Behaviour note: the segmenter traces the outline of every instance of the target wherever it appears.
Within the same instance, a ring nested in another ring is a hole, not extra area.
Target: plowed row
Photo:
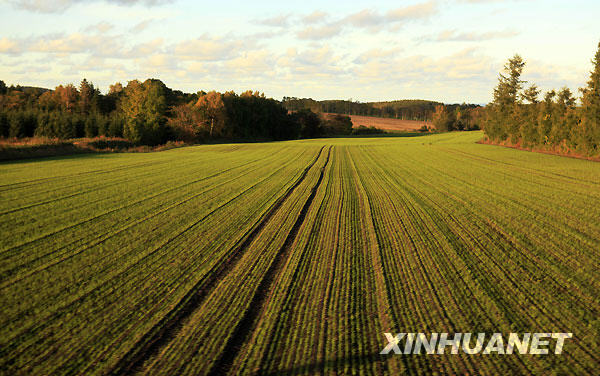
[[[274,374],[458,374],[503,373],[507,374],[594,373],[600,363],[600,220],[600,164],[477,144],[479,132],[409,138],[311,140],[265,144],[201,146],[147,154],[91,155],[0,164],[0,369],[3,374]],[[574,332],[561,355],[378,355],[387,342],[382,332],[502,332]]]

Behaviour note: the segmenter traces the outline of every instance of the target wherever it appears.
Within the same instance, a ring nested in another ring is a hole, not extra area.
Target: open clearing
[[[412,131],[420,129],[424,125],[431,127],[433,123],[424,121],[406,120],[390,118],[373,117],[365,116],[349,115],[352,121],[354,129],[362,125],[369,127],[373,126],[380,129],[395,131]]]
[[[600,163],[476,144],[482,133],[470,132],[407,138],[325,139],[258,144],[207,145],[146,154],[93,154],[0,164],[0,370],[5,374],[232,374],[303,375],[340,373],[370,375],[408,373],[428,375],[435,373],[466,374],[595,373],[600,362]],[[561,355],[534,356],[530,355],[378,355],[386,343],[383,332],[573,332]]]

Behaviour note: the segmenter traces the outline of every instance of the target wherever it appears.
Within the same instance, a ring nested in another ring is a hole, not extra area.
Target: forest
[[[600,42],[597,51],[592,61],[593,67],[586,87],[580,89],[581,96],[580,103],[568,87],[546,92],[540,101],[541,90],[535,84],[525,87],[526,81],[520,79],[526,63],[521,56],[516,55],[507,62],[502,73],[500,73],[498,85],[494,90],[494,99],[486,108],[486,117],[484,123],[484,131],[490,142],[531,149],[538,149],[565,154],[588,156],[597,156],[600,152]]]
[[[215,91],[191,93],[171,89],[158,79],[136,80],[129,81],[126,86],[116,83],[110,86],[107,94],[103,94],[95,85],[84,78],[77,88],[74,84],[60,85],[53,90],[23,86],[7,86],[0,80],[0,138],[14,139],[36,137],[66,140],[70,139],[103,137],[124,138],[137,145],[160,145],[170,141],[182,141],[188,143],[199,143],[215,141],[239,141],[246,140],[263,141],[322,137],[338,135],[381,133],[379,129],[353,129],[349,115],[361,115],[410,120],[432,121],[437,131],[469,130],[479,129],[483,108],[476,105],[445,105],[437,102],[421,100],[406,100],[366,103],[338,100],[321,101],[284,97],[282,102],[272,99],[257,91],[248,91],[238,94],[232,91],[221,93]]]
[[[158,79],[149,79],[143,82],[132,80],[125,86],[119,83],[110,86],[108,93],[104,95],[91,83],[83,79],[78,88],[71,84],[58,86],[54,90],[17,86],[8,87],[0,80],[0,136],[5,138],[42,137],[65,139],[100,136],[125,138],[137,145],[158,145],[174,139],[191,143],[212,140],[277,140],[316,137],[337,134],[351,134],[352,124],[347,116],[320,116],[308,110],[290,112],[278,101],[265,97],[263,93],[249,91],[239,94],[229,91],[224,93],[199,91],[193,95],[169,88]]]
[[[377,117],[419,121],[432,121],[435,129],[440,132],[470,130],[479,130],[483,111],[481,106],[473,104],[444,104],[439,102],[424,100],[401,100],[381,102],[369,102],[365,103],[349,100],[331,100],[317,101],[311,98],[284,97],[282,103],[290,111],[295,111],[303,109],[307,109],[315,112]]]
[[[351,99],[347,100],[327,100],[319,101],[309,98],[284,97],[282,103],[288,110],[293,111],[303,109],[309,109],[315,112],[334,113],[353,115],[393,118],[408,120],[413,120],[426,121],[431,120],[437,106],[442,105],[442,103],[433,101],[423,100],[401,100],[385,102],[372,102],[362,103]]]

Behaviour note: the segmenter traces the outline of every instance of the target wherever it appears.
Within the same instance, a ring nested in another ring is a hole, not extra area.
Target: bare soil
[[[412,131],[417,130],[424,125],[431,127],[432,126],[431,122],[408,120],[389,118],[374,117],[366,116],[350,115],[354,128],[358,128],[361,124],[367,127],[373,126],[377,128],[385,130],[408,131]]]

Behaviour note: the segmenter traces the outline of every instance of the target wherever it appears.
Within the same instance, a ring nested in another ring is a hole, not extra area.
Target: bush
[[[324,126],[324,132],[329,135],[348,135],[352,134],[352,127],[353,125],[350,117],[345,115],[336,114],[334,115],[325,115],[323,120]]]
[[[372,126],[367,127],[363,125],[360,125],[359,127],[352,130],[352,134],[355,135],[377,134],[382,134],[387,133],[383,130]]]

